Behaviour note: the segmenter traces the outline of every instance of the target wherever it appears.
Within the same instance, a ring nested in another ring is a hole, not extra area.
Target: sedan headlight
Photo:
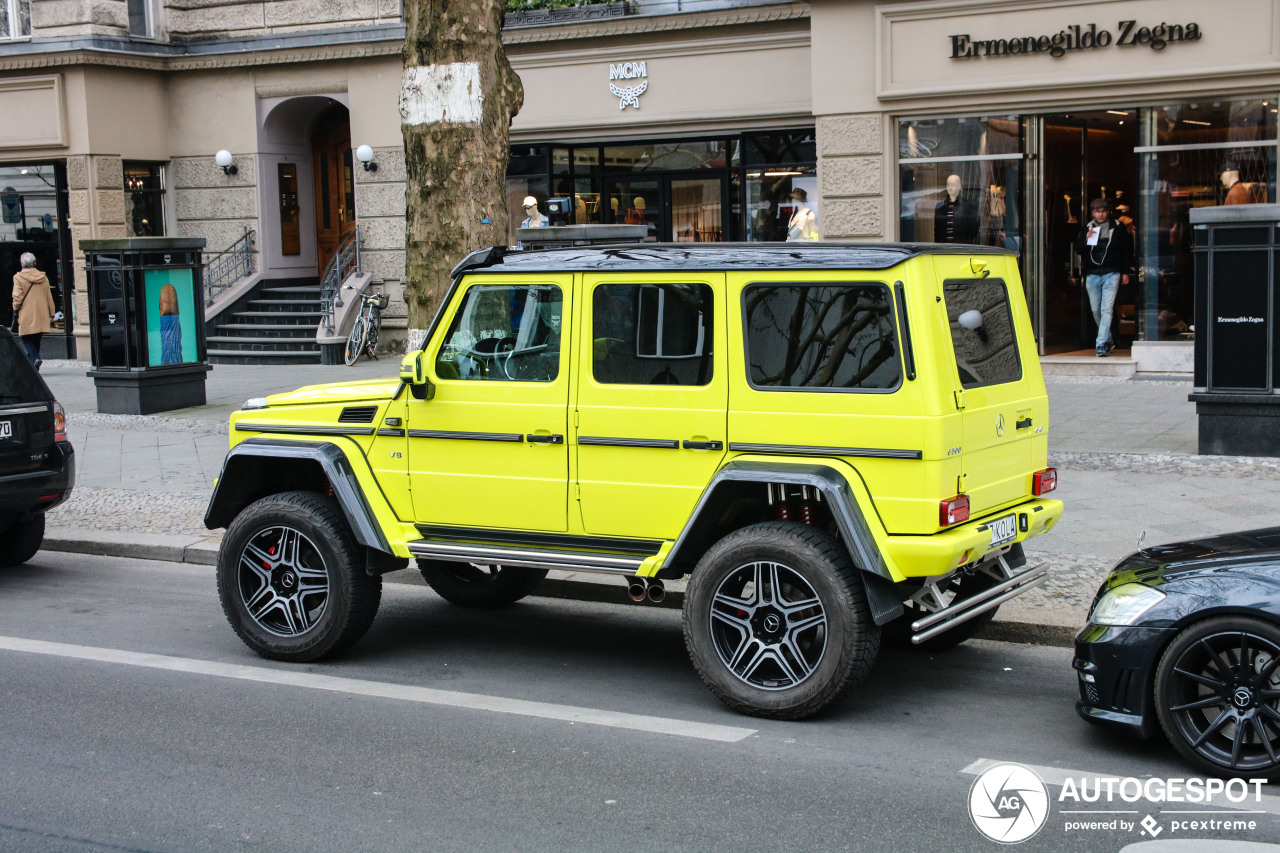
[[[264,409],[269,407],[268,400],[264,397],[259,397],[257,398],[251,398],[242,406],[242,410],[247,410]]]
[[[1105,593],[1094,606],[1090,616],[1090,622],[1097,625],[1110,626],[1126,626],[1131,625],[1148,610],[1166,598],[1165,594],[1153,588],[1137,583],[1126,583]]]

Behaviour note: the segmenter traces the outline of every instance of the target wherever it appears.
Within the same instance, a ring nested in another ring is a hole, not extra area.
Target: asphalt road
[[[655,850],[811,851],[824,850],[995,850],[969,817],[969,796],[982,760],[1029,764],[1049,781],[1049,813],[1042,830],[1019,850],[1114,850],[1151,839],[1135,830],[1066,828],[1068,820],[1115,820],[1118,816],[1064,814],[1106,805],[1060,802],[1061,778],[1193,776],[1164,742],[1138,743],[1085,726],[1074,714],[1075,683],[1069,650],[977,641],[943,655],[886,649],[868,683],[816,720],[784,724],[734,715],[708,694],[686,659],[677,611],[533,599],[501,612],[460,611],[399,572],[385,585],[382,612],[364,640],[338,661],[298,666],[264,661],[239,643],[222,617],[209,567],[44,552],[25,567],[0,571],[0,851]],[[1159,840],[1195,838],[1262,842],[1280,839],[1280,788],[1265,785],[1262,801],[1231,809],[1146,802],[1112,804],[1122,820],[1159,819]],[[1253,820],[1254,830],[1178,831],[1172,811],[1198,809],[1218,818]]]

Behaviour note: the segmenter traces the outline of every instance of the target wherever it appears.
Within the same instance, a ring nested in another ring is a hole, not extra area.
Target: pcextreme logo
[[[987,838],[1003,844],[1016,844],[1035,836],[1043,827],[1048,817],[1050,800],[1047,788],[1041,777],[1028,767],[1014,763],[1002,763],[989,768],[978,776],[971,789],[969,799],[969,812],[975,827]]]

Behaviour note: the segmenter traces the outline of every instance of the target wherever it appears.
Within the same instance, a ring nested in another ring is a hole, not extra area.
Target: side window
[[[559,371],[563,301],[560,288],[553,285],[476,285],[467,290],[445,338],[436,362],[436,374],[442,379],[458,379],[480,381],[522,381],[549,382],[556,379]]]
[[[1022,373],[1006,284],[1002,279],[948,280],[944,282],[944,293],[954,352],[962,386],[968,388],[1012,382],[1021,379]]]
[[[664,385],[705,386],[711,381],[713,365],[713,291],[707,284],[601,284],[593,292],[592,351],[593,376],[600,384]]]
[[[901,384],[901,370],[890,289],[882,284],[754,284],[744,290],[744,305],[748,378],[753,388],[791,388],[839,390],[893,390]]]

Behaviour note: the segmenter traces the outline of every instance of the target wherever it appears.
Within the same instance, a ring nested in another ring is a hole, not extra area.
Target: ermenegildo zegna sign
[[[1073,51],[1144,46],[1159,52],[1172,44],[1195,41],[1202,39],[1202,31],[1197,23],[1179,24],[1160,23],[1154,27],[1142,26],[1135,20],[1118,21],[1115,32],[1099,28],[1096,23],[1069,26],[1055,34],[995,39],[975,39],[969,34],[949,35],[952,47],[950,59],[967,59],[1042,53],[1059,58]]]

